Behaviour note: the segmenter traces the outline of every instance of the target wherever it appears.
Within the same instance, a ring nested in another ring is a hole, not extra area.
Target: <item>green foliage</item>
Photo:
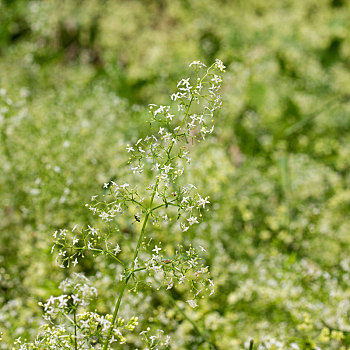
[[[224,108],[215,121],[215,136],[191,146],[191,172],[183,174],[184,182],[193,183],[209,197],[210,211],[203,210],[201,223],[195,229],[172,231],[173,221],[165,227],[152,226],[152,232],[167,253],[163,260],[170,260],[179,241],[187,249],[190,244],[205,247],[204,266],[209,266],[216,288],[215,293],[193,309],[184,306],[188,292],[180,286],[168,294],[149,286],[147,277],[137,293],[126,293],[120,316],[126,320],[137,311],[139,324],[124,349],[140,346],[138,332],[151,328],[144,336],[146,342],[161,329],[170,336],[173,349],[250,349],[250,338],[254,338],[253,349],[346,349],[350,347],[349,260],[350,157],[349,62],[350,57],[349,2],[340,0],[234,1],[216,0],[170,1],[100,1],[94,0],[66,1],[1,1],[0,5],[0,100],[0,329],[3,333],[0,349],[9,349],[17,338],[33,340],[41,323],[42,303],[51,296],[60,296],[59,283],[74,271],[84,272],[99,290],[99,297],[91,302],[92,311],[102,316],[111,313],[116,295],[116,281],[124,270],[111,258],[87,256],[73,269],[58,270],[50,252],[55,229],[73,228],[76,223],[96,228],[97,220],[84,206],[93,194],[104,195],[103,183],[128,178],[129,168],[125,146],[147,136],[145,122],[151,121],[145,105],[151,102],[166,103],[179,78],[185,75],[184,63],[197,58],[209,65],[216,56],[228,67],[223,90]],[[127,257],[140,231],[133,215],[117,222],[123,242],[120,258]],[[152,240],[146,251],[158,243]]]

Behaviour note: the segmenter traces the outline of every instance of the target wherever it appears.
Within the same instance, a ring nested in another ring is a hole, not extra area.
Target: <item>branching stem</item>
[[[135,270],[135,261],[138,256],[140,247],[142,242],[144,238],[144,235],[149,218],[152,212],[164,206],[164,204],[156,206],[152,208],[154,199],[156,195],[158,188],[160,179],[158,177],[154,185],[150,201],[142,226],[140,234],[138,238],[137,244],[134,251],[133,258],[129,269],[125,269],[128,273],[124,279],[119,295],[114,308],[113,316],[109,330],[102,350],[107,350],[109,342],[111,338],[114,326],[116,321],[123,296],[130,278],[135,271],[139,271],[140,269]],[[191,105],[194,99],[193,95],[188,104],[186,109],[185,114],[179,126],[176,136],[179,135],[182,127],[188,118]],[[161,166],[167,165],[172,161],[171,153],[174,146],[175,142],[173,141],[165,152],[167,158]],[[179,309],[186,319],[188,319],[192,324],[196,330],[202,337],[206,341],[213,347],[211,348],[217,349],[217,347],[208,341],[202,334],[196,326],[184,313],[181,309]],[[201,80],[202,82],[208,74],[210,67],[205,75]],[[167,204],[171,204],[170,202]]]

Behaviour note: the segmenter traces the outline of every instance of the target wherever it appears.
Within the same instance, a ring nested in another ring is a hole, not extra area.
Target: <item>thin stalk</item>
[[[125,268],[127,268],[126,264],[124,263],[112,253],[110,251],[96,248],[91,248],[88,250],[93,251],[103,254],[105,252],[115,260],[119,263]],[[76,248],[78,251],[78,249],[83,250],[86,248],[82,247],[80,248]]]
[[[132,260],[131,266],[129,270],[130,272],[126,278],[125,278],[114,309],[113,316],[109,330],[107,336],[103,349],[103,350],[107,350],[108,348],[109,341],[112,335],[112,331],[119,311],[120,306],[126,287],[131,276],[131,272],[133,272],[135,263],[135,259],[136,259],[138,254],[140,245],[141,245],[143,236],[146,228],[147,223],[149,219],[150,212],[148,211],[143,222],[143,224],[134,253],[133,262]],[[158,182],[157,182],[154,187],[153,193],[151,199],[150,207],[152,205],[156,190],[156,186],[158,186]]]
[[[126,268],[126,265],[112,253],[109,251],[107,251],[107,254],[117,261],[119,263],[125,268]]]
[[[74,344],[75,350],[79,349],[78,348],[77,345],[77,329],[76,314],[76,308],[74,311]]]
[[[151,210],[152,212],[156,210],[165,206],[166,206],[166,204],[163,204],[159,205],[155,207],[154,206]],[[176,206],[176,204],[172,203],[176,201],[174,200],[173,200],[168,202],[167,201],[167,205],[171,205],[175,206],[174,205]]]
[[[134,269],[133,272],[137,272],[146,270],[146,267],[140,267],[142,268]]]
[[[109,341],[112,335],[113,328],[116,320],[121,302],[122,298],[126,288],[130,275],[127,277],[126,277],[123,283],[122,288],[118,297],[115,307],[112,320],[107,336],[103,349],[103,350],[107,350]]]

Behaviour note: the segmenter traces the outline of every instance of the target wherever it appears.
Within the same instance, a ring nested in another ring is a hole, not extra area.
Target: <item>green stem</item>
[[[77,329],[76,314],[76,308],[74,311],[74,344],[75,350],[79,349],[78,348],[77,345]]]
[[[152,208],[151,210],[152,212],[156,210],[165,206],[166,206],[166,204],[163,203],[163,204],[157,206]],[[173,200],[168,202],[167,201],[167,205],[170,205],[176,206],[176,204],[172,203],[176,201],[177,200]]]
[[[143,222],[143,224],[134,253],[133,261],[131,263],[128,276],[125,278],[114,309],[113,316],[109,330],[107,336],[103,349],[103,350],[107,350],[108,348],[109,341],[112,335],[112,333],[114,326],[118,313],[123,295],[125,291],[127,285],[132,273],[134,272],[135,260],[137,258],[140,246],[142,242],[143,237],[146,227],[147,223],[149,219],[150,211],[148,211]],[[150,206],[151,207],[153,203],[154,198],[159,181],[158,179],[154,187],[151,199]]]
[[[146,267],[140,267],[142,268],[134,269],[133,272],[137,272],[146,270]]]
[[[109,251],[107,251],[107,254],[117,261],[119,263],[125,268],[126,268],[126,265],[112,253]]]
[[[124,263],[111,252],[107,250],[99,249],[95,248],[91,248],[88,250],[95,252],[101,253],[102,254],[106,252],[106,253],[119,263],[125,268],[127,268],[126,264]],[[75,248],[74,246],[70,246],[70,248],[78,250],[85,250],[85,247],[83,247]]]
[[[148,209],[145,217],[143,223],[142,227],[134,253],[132,262],[131,263],[128,276],[125,278],[114,309],[113,316],[106,340],[104,344],[103,350],[107,350],[108,348],[109,341],[111,337],[114,326],[119,310],[122,298],[126,289],[126,287],[131,276],[135,271],[135,261],[138,255],[139,251],[144,235],[144,234],[151,212],[157,208],[152,208],[153,202],[158,188],[159,182],[159,177],[158,177],[154,186]],[[193,101],[193,96],[191,99],[186,109],[185,116],[180,124],[179,131],[183,125],[189,114],[190,107]],[[163,164],[163,166],[168,164],[171,160],[170,155],[174,145],[173,141],[166,152],[167,156],[167,160]]]
[[[122,287],[115,306],[113,316],[109,330],[107,336],[103,349],[103,350],[107,350],[108,348],[109,341],[112,335],[112,333],[114,326],[118,313],[122,298],[126,288],[130,275],[128,275],[124,280]]]

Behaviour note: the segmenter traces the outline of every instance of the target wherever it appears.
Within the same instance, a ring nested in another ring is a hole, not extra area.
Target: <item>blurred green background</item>
[[[350,187],[350,3],[345,0],[150,0],[138,1],[56,0],[50,1],[0,0],[0,329],[5,332],[0,349],[7,349],[18,336],[32,340],[41,321],[41,311],[37,303],[56,293],[59,282],[70,273],[57,268],[51,255],[52,233],[55,229],[97,221],[84,207],[91,195],[102,192],[101,183],[115,177],[127,178],[125,145],[148,133],[145,123],[148,118],[146,107],[148,103],[167,104],[178,80],[188,75],[188,64],[196,58],[210,65],[216,57],[222,59],[227,68],[223,90],[224,106],[216,120],[216,135],[208,142],[194,146],[192,170],[187,176],[211,196],[211,208],[201,226],[181,238],[207,247],[206,258],[216,284],[216,294],[188,314],[219,349],[243,349],[249,336],[264,349],[350,349]],[[128,295],[122,313],[140,316],[140,327],[150,324],[163,329],[171,335],[174,349],[209,349],[209,345],[161,293],[146,289],[141,295]],[[114,301],[115,266],[110,262],[86,260],[80,270],[98,281],[100,288],[100,311],[109,313]],[[125,242],[134,242],[137,228],[125,221]],[[159,230],[157,239],[167,241],[167,232]],[[181,291],[173,295],[181,307]],[[134,344],[125,345],[125,349],[135,349],[136,339]]]

